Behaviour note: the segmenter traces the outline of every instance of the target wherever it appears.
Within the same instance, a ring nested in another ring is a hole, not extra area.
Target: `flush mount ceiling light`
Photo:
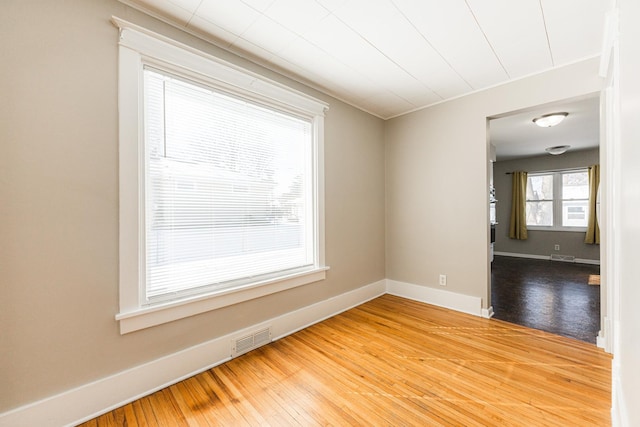
[[[549,147],[544,150],[552,155],[559,155],[565,153],[570,147],[570,145],[562,145],[560,146]]]
[[[543,115],[539,117],[533,119],[533,121],[537,126],[542,127],[550,127],[554,126],[558,124],[564,120],[568,114],[567,112],[559,112],[553,113]]]

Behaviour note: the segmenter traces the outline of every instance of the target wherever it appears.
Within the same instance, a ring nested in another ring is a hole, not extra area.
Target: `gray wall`
[[[511,210],[511,182],[512,176],[505,173],[515,171],[525,171],[530,172],[568,168],[585,167],[595,164],[599,164],[599,149],[573,151],[557,156],[546,155],[506,161],[498,161],[494,163],[494,185],[496,189],[496,197],[499,201],[496,206],[498,224],[496,228],[496,240],[494,250],[498,252],[548,256],[553,253],[574,256],[581,259],[594,260],[600,260],[600,245],[590,245],[584,243],[585,232],[546,231],[536,230],[528,230],[528,240],[509,239],[509,226]],[[560,244],[560,251],[554,251],[554,244]]]
[[[0,94],[0,145],[0,326],[0,412],[73,388],[232,332],[385,278],[384,215],[384,148],[382,120],[271,72],[138,12],[114,0],[2,0],[0,17]],[[331,268],[327,280],[121,336],[114,316],[118,313],[118,212],[117,29],[109,22],[112,14],[245,67],[330,103],[325,123],[326,262]]]

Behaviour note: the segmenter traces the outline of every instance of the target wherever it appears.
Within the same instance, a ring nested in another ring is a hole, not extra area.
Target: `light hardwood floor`
[[[99,417],[82,425],[91,426],[175,426],[314,425],[469,426],[610,426],[610,356],[593,345],[495,320],[487,320],[385,294],[381,297]]]

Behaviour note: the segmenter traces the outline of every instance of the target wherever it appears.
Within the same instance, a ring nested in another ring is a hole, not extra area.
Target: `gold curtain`
[[[510,231],[509,236],[511,239],[526,240],[528,236],[527,232],[526,217],[526,200],[527,178],[527,172],[520,171],[512,173],[512,205],[510,223]]]
[[[594,165],[589,167],[588,171],[589,175],[589,205],[588,226],[584,242],[588,244],[600,244],[600,229],[597,222],[596,213],[597,194],[600,180],[599,165]]]

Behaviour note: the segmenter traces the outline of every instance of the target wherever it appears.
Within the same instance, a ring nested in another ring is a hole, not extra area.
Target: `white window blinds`
[[[312,120],[276,110],[152,68],[144,68],[145,197],[145,301],[152,302],[205,291],[225,289],[296,271],[315,264],[316,257],[313,181],[313,137]]]

